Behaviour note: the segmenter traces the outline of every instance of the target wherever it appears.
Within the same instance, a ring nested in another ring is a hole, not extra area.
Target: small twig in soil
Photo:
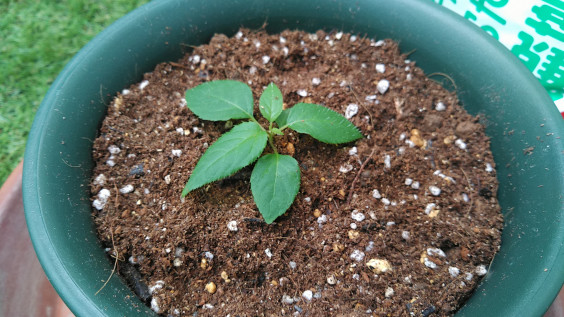
[[[270,237],[272,238],[267,238],[272,240],[277,239],[289,239],[296,240],[296,238],[288,237]]]
[[[336,210],[339,210],[340,208],[336,200],[334,198],[333,200],[335,207],[336,205]]]
[[[363,162],[360,168],[351,185],[349,193],[347,200],[347,204],[350,204],[354,190],[354,187],[357,181],[364,168],[371,159],[375,151],[375,148],[373,148],[370,154],[367,159]]]
[[[189,68],[185,65],[183,65],[179,63],[173,62],[169,62],[169,63],[171,66],[185,69],[187,69]]]
[[[404,115],[402,107],[405,101],[404,99],[395,98],[394,100],[394,104],[396,112],[396,119],[398,120],[404,117],[402,116]]]
[[[358,104],[362,106],[364,110],[368,113],[370,119],[370,123],[373,124],[374,124],[373,118],[371,112],[365,107],[363,103],[358,96],[354,90],[352,86],[353,85],[349,85],[348,87],[353,95],[357,101]]]
[[[414,49],[404,54],[402,55],[407,58],[408,57],[415,52],[416,52],[416,49]]]
[[[469,178],[465,171],[461,168],[460,169],[464,175],[466,179],[470,189],[473,190],[473,187]]]
[[[119,257],[119,254],[116,248],[115,247],[114,237],[112,228],[110,226],[110,231],[112,243],[112,247],[115,253],[115,259],[113,268],[110,274],[110,275],[102,286],[95,294],[95,296],[102,290],[103,290],[110,280],[116,271]]]
[[[450,81],[453,86],[455,91],[459,90],[458,89],[457,86],[454,81],[453,78],[448,75],[444,73],[439,72],[435,72],[435,73],[428,74],[427,77],[430,78],[433,76],[440,76],[444,77]]]

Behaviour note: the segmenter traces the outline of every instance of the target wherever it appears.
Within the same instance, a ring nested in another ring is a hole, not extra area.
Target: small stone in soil
[[[217,288],[214,282],[208,282],[210,283],[206,284],[205,289],[208,293],[213,294],[216,292]]]
[[[428,307],[421,312],[422,316],[423,317],[427,317],[432,314],[436,311],[436,308],[432,305]]]
[[[391,265],[387,260],[383,259],[370,259],[366,264],[374,273],[379,274],[392,270],[392,266]]]
[[[144,174],[144,163],[141,163],[137,165],[134,165],[131,169],[129,173],[129,175],[134,176],[143,176]]]

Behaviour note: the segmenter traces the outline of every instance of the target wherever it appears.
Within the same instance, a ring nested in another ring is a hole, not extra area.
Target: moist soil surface
[[[116,260],[119,273],[155,312],[175,316],[274,316],[299,314],[309,316],[339,316],[372,315],[407,316],[452,315],[472,293],[501,244],[502,217],[496,197],[498,185],[488,138],[478,118],[469,115],[460,106],[455,93],[442,88],[399,51],[398,44],[386,39],[378,41],[339,32],[308,34],[289,30],[273,36],[261,31],[242,30],[231,38],[217,34],[209,44],[197,47],[180,61],[160,64],[142,81],[117,94],[109,108],[92,152],[96,163],[91,187],[95,224],[113,265]],[[250,193],[250,168],[200,188],[182,199],[180,194],[203,151],[236,122],[212,122],[198,119],[185,105],[185,90],[215,79],[235,79],[249,84],[256,100],[271,81],[281,89],[287,108],[299,102],[317,103],[341,113],[359,128],[365,138],[339,146],[321,143],[307,135],[289,131],[275,139],[279,152],[293,156],[301,165],[301,188],[291,208],[271,225],[264,223]]]

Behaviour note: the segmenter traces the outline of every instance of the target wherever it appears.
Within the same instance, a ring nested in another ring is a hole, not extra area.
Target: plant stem
[[[273,141],[273,134],[270,130],[270,127],[268,132],[267,130],[268,137],[268,141],[273,150],[275,154],[279,154],[278,153]]]

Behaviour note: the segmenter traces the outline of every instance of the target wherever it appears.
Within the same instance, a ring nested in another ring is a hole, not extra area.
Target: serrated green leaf
[[[266,223],[270,224],[278,217],[286,212],[293,202],[298,192],[300,183],[300,170],[297,162],[293,157],[286,155],[281,155],[276,154],[268,154],[260,158],[255,165],[251,177],[251,188],[254,200]]]
[[[251,118],[253,117],[253,99],[252,92],[249,86],[241,82],[232,80],[218,80],[207,82],[199,85],[191,89],[187,90],[186,95],[187,107],[195,114],[202,119],[207,120],[214,121]]]
[[[283,110],[282,112],[275,121],[280,128],[285,127],[287,123],[287,119],[289,114],[289,109],[285,109],[287,110]]]
[[[207,149],[196,165],[181,195],[184,196],[191,191],[213,181],[226,177],[232,174],[255,161],[265,148],[268,136],[266,132],[256,122],[245,122],[236,126],[231,130],[223,135]]]
[[[261,96],[259,102],[259,108],[262,115],[270,122],[274,122],[279,116],[283,109],[283,103],[281,91],[279,89],[274,83],[270,83],[264,91]]]
[[[335,144],[345,143],[353,141],[362,137],[362,135],[356,127],[342,115],[321,105],[305,103],[299,103],[291,108],[283,111],[276,122],[281,127],[287,126],[298,132],[308,134],[318,140],[326,143]]]

